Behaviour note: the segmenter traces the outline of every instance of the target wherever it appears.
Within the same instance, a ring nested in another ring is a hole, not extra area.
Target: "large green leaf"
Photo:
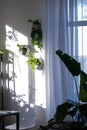
[[[83,102],[87,102],[87,74],[85,72],[81,71],[80,76],[80,86],[79,99]]]
[[[87,104],[85,104],[87,103],[83,104],[79,106],[79,110],[82,116],[83,114],[84,118],[85,116],[87,120]]]
[[[56,112],[54,116],[55,119],[57,123],[59,123],[63,121],[65,117],[68,113],[68,111],[73,105],[67,102],[64,102],[64,103],[57,106]]]
[[[66,53],[62,54],[64,53],[60,50],[57,50],[56,53],[60,58],[66,66],[73,76],[78,76],[80,73],[80,63],[78,62],[73,58],[67,54]]]

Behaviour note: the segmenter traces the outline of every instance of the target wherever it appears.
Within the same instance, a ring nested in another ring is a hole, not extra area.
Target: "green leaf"
[[[67,54],[66,53],[62,54],[64,53],[60,50],[57,50],[56,53],[66,66],[73,76],[78,76],[79,75],[81,70],[80,67],[80,63],[78,62],[73,58]]]
[[[4,52],[4,51],[1,47],[0,49],[0,54],[3,54]]]
[[[73,105],[67,102],[64,102],[64,103],[57,106],[56,112],[54,116],[54,118],[55,118],[57,123],[59,123],[63,121],[65,117],[68,113],[68,111],[72,106]]]
[[[81,114],[82,115],[87,118],[87,104],[86,103],[79,106],[79,110]]]
[[[83,102],[87,102],[87,74],[85,72],[81,71],[80,76],[80,86],[79,99]]]

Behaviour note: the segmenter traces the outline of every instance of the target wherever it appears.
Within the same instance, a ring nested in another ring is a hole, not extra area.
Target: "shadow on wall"
[[[29,113],[33,112],[33,117],[37,118],[36,119],[35,126],[34,128],[31,128],[31,130],[39,130],[39,126],[42,125],[46,124],[45,115],[45,109],[41,107],[43,106],[38,106],[31,104],[25,104],[27,103],[23,100],[23,96],[25,95],[16,95],[16,93],[12,91],[7,90],[9,89],[4,89],[4,95],[6,100],[7,98],[7,103],[6,101],[4,105],[6,110],[13,110],[22,111],[22,115],[21,113],[20,115],[27,124],[28,122],[27,123],[28,119],[28,116],[30,121],[30,117],[32,121],[32,118],[30,113],[29,116],[27,112],[29,111],[30,108],[31,112]],[[11,116],[8,118],[7,116],[5,119],[5,125],[7,125],[11,124],[15,122],[15,116]]]
[[[30,108],[31,108],[35,109],[32,107],[28,104],[27,105],[25,101],[24,103],[23,97],[22,99],[23,95],[16,95],[16,93],[10,90],[10,91],[7,89],[2,90],[4,91],[4,98],[7,99],[7,100],[4,105],[5,110],[13,110],[20,111],[20,113],[21,117],[23,113],[24,114],[26,118],[27,112],[28,112]],[[6,117],[5,120],[6,118],[5,123],[7,126],[10,122],[10,124],[15,122],[15,117],[13,116],[8,117],[10,118]],[[21,104],[22,102],[22,106]]]
[[[3,91],[4,97],[3,95],[4,101],[4,109],[7,110],[13,110],[22,111],[24,107],[25,109],[26,105],[26,104],[29,105],[30,105],[31,108],[32,106],[33,105],[33,107],[35,114],[34,112],[36,119],[36,124],[34,128],[31,129],[34,130],[38,130],[40,125],[41,125],[45,124],[46,120],[45,119],[45,108],[41,107],[43,106],[38,106],[34,104],[28,104],[27,103],[24,99],[25,98],[25,94],[16,94],[19,92],[15,92],[15,86],[14,89],[12,85],[10,87],[9,82],[10,81],[14,81],[13,78],[14,76],[16,79],[15,75],[16,77],[16,73],[12,73],[14,72],[13,70],[11,75],[9,75],[5,70],[4,77],[4,86],[8,86],[7,87],[3,87]],[[9,50],[7,54],[9,54],[5,56],[7,57],[4,57],[5,63],[6,64],[13,64],[12,55],[14,54],[11,52]],[[5,124],[8,125],[10,123],[14,123],[15,121],[15,117],[13,116],[9,117],[10,118],[6,117],[5,120]],[[10,57],[9,55],[10,52]],[[11,89],[13,88],[13,90]]]

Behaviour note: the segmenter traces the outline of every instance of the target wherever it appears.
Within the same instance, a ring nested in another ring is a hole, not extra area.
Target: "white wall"
[[[5,1],[7,0],[2,0],[0,3],[0,7],[1,5],[0,10],[1,10],[0,13],[1,13],[0,17],[0,21],[2,21],[2,24],[8,24],[8,25],[13,27],[19,31],[20,32],[26,34],[24,35],[28,35],[29,31],[29,25],[27,21],[28,19],[33,18],[31,19],[41,18],[41,10],[40,12],[41,6],[41,0],[36,0],[38,1],[32,0],[9,0]]]
[[[6,36],[5,38],[6,33],[5,35],[6,30],[5,29],[5,25],[7,25],[13,28],[19,32],[23,34],[28,37],[29,37],[30,26],[28,22],[26,21],[29,19],[41,19],[41,0],[1,0],[0,3],[0,47],[4,47],[5,49],[5,44]],[[39,125],[43,125],[41,124],[45,123],[45,111],[42,107],[36,106],[35,109],[37,111],[35,111],[37,119],[37,127],[34,129],[38,129]],[[5,89],[6,85],[4,82],[4,87]],[[5,101],[8,102],[6,97]],[[4,71],[5,73],[5,70]]]

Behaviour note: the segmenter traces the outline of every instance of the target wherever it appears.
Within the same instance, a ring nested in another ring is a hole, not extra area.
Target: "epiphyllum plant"
[[[72,57],[67,54],[62,52],[61,50],[57,50],[56,53],[63,62],[72,75],[74,79],[75,83],[76,89],[78,100],[78,102],[70,101],[72,100],[67,101],[62,104],[57,106],[56,112],[54,117],[57,123],[62,122],[67,114],[69,114],[72,118],[76,116],[77,120],[77,122],[84,122],[84,119],[86,122],[87,116],[87,103],[86,105],[87,99],[87,74],[81,70],[81,67],[79,62],[77,61]],[[80,88],[78,92],[78,86],[75,78],[76,76],[80,76]]]

